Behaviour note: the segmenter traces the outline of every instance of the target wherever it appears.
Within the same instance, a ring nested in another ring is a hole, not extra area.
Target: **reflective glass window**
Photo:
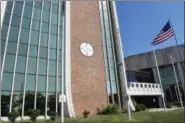
[[[52,4],[52,11],[53,13],[57,13],[58,11],[58,5],[56,4]],[[52,1],[52,3],[53,3],[53,2]]]
[[[43,33],[42,31],[41,35],[41,39],[40,46],[47,47],[48,47],[48,34],[47,33]]]
[[[50,8],[50,2],[46,2],[45,0],[43,9],[48,10],[49,12]]]
[[[51,25],[51,33],[53,34],[57,34],[57,26],[55,25]]]
[[[34,74],[36,74],[36,71],[37,59],[32,57],[29,57],[28,60],[28,68],[27,73]]]
[[[58,18],[57,14],[53,13],[52,14],[52,18],[51,23],[57,25],[57,22]]]
[[[39,74],[42,75],[46,75],[47,62],[46,59],[39,59]]]
[[[13,72],[14,67],[15,55],[6,54],[5,63],[4,67],[4,71],[11,72]]]
[[[50,60],[49,63],[49,75],[53,76],[56,75],[56,64],[57,66],[56,61]]]
[[[43,16],[42,21],[45,22],[49,22],[50,12],[45,10],[43,10],[43,14],[42,18]]]
[[[1,42],[1,53],[4,52],[5,46],[5,41],[3,39]]]
[[[29,30],[27,29],[22,28],[21,31],[20,38],[20,42],[28,44],[29,36]]]
[[[42,24],[42,32],[48,33],[49,31],[49,24],[44,22]]]
[[[30,44],[38,45],[39,36],[39,32],[37,31],[32,30],[31,36],[31,40]]]
[[[45,92],[46,86],[46,76],[38,76],[38,92]]]
[[[35,89],[35,83],[36,77],[37,76],[28,74],[27,76],[26,83],[26,91],[34,91]]]
[[[32,23],[32,29],[37,30],[39,30],[40,26],[40,22],[36,20],[33,20]]]
[[[41,14],[41,9],[37,8],[34,8],[34,14],[33,19],[38,20],[40,20]]]
[[[46,59],[48,54],[47,50],[48,52],[47,48],[43,47],[40,47],[40,56],[39,57],[41,58],[45,58]]]
[[[11,26],[10,31],[9,37],[9,41],[17,41],[18,36],[19,28],[14,26]]]
[[[13,73],[8,73],[4,72],[3,74],[2,85],[2,90],[11,90],[12,81],[13,77]]]
[[[31,20],[28,18],[23,18],[22,27],[29,29],[30,28],[30,24]]]
[[[32,12],[32,6],[26,5],[25,4],[24,15],[22,16],[29,18],[31,18]]]
[[[17,43],[15,42],[8,42],[7,53],[14,54],[16,54]]]
[[[35,1],[35,6],[38,8],[42,8],[42,1]]]
[[[56,81],[55,77],[49,77],[48,81],[49,79],[48,84],[48,91],[49,93],[53,92],[54,94],[56,86]]]
[[[14,15],[13,14],[12,19],[11,25],[19,27],[21,19],[21,17]]]
[[[16,72],[23,73],[25,73],[26,63],[26,57],[20,56],[19,57],[18,55],[17,60]]]
[[[24,5],[19,2],[15,2],[14,13],[16,15],[21,16],[23,6]]]
[[[50,49],[50,53],[49,58],[50,59],[56,60],[56,54],[57,56],[56,51],[55,49]]]
[[[9,13],[10,14],[12,9],[13,1],[7,1],[6,12],[7,13]]]
[[[19,45],[19,49],[18,54],[20,55],[27,56],[27,50],[28,46],[29,45],[20,43]]]
[[[37,49],[38,51],[37,46],[31,45],[30,45],[29,57],[30,56],[37,57]]]
[[[55,48],[56,50],[57,40],[57,36],[56,35],[52,35],[51,33],[50,38],[50,48]]]
[[[24,74],[16,73],[15,76],[14,91],[23,91],[24,87]]]

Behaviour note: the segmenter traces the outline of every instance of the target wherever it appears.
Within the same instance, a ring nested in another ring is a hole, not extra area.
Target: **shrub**
[[[49,115],[51,120],[54,121],[56,120],[57,113],[52,111],[51,111],[47,114]]]
[[[84,118],[87,118],[90,113],[90,111],[84,110],[83,114]]]
[[[15,123],[16,118],[19,116],[19,113],[14,111],[9,113],[8,114],[8,119],[12,122],[10,123]]]
[[[32,122],[36,122],[36,120],[40,113],[40,110],[34,109],[29,109],[28,112],[28,117],[29,115]]]
[[[137,104],[136,106],[136,110],[137,112],[141,111],[145,111],[146,110],[146,106],[143,104]]]
[[[166,107],[168,108],[172,108],[172,104],[169,103],[169,105],[168,103]]]
[[[101,109],[98,110],[97,114],[102,115],[115,114],[119,114],[120,112],[119,107],[117,105],[113,104],[110,104],[106,106]]]

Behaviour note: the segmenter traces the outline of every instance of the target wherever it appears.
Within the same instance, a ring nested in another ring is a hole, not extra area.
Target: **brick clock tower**
[[[97,107],[101,107],[102,105],[107,104],[107,94],[106,89],[105,72],[104,63],[103,50],[101,36],[100,18],[99,13],[99,5],[98,1],[92,2],[76,1],[78,2],[71,2],[71,87],[72,97],[74,109],[76,115],[81,115],[85,109],[91,112],[91,114],[96,114],[97,110]]]

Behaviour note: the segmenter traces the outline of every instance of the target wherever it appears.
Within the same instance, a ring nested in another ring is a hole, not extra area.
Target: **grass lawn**
[[[113,115],[101,115],[93,116],[86,118],[79,117],[75,118],[65,118],[65,123],[108,123],[122,123],[139,122],[143,123],[146,122],[152,122],[163,123],[167,123],[171,122],[172,123],[183,122],[183,123],[185,122],[184,117],[184,110],[182,109],[178,109],[176,110],[171,111],[163,112],[165,111],[159,112],[136,112],[132,113],[132,121],[128,121],[127,118],[127,114]],[[54,122],[47,120],[49,121],[39,121],[36,123],[60,123],[60,118],[56,118],[58,119]],[[27,121],[23,122],[20,123],[30,123],[30,121],[26,122]],[[2,122],[5,123],[10,123],[8,122]]]

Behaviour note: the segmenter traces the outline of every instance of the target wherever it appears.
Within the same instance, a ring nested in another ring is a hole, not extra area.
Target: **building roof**
[[[131,70],[137,70],[150,68],[155,67],[154,56],[152,51],[148,52],[147,52],[134,55],[126,57],[125,56],[125,61],[126,69]],[[184,61],[184,44],[180,44],[182,45],[179,45],[179,49],[182,57],[182,61],[178,52],[177,46],[172,46],[161,49],[157,49],[156,52],[157,59],[158,63],[159,66],[163,66],[171,64],[170,55],[172,55],[174,63],[180,62]]]

